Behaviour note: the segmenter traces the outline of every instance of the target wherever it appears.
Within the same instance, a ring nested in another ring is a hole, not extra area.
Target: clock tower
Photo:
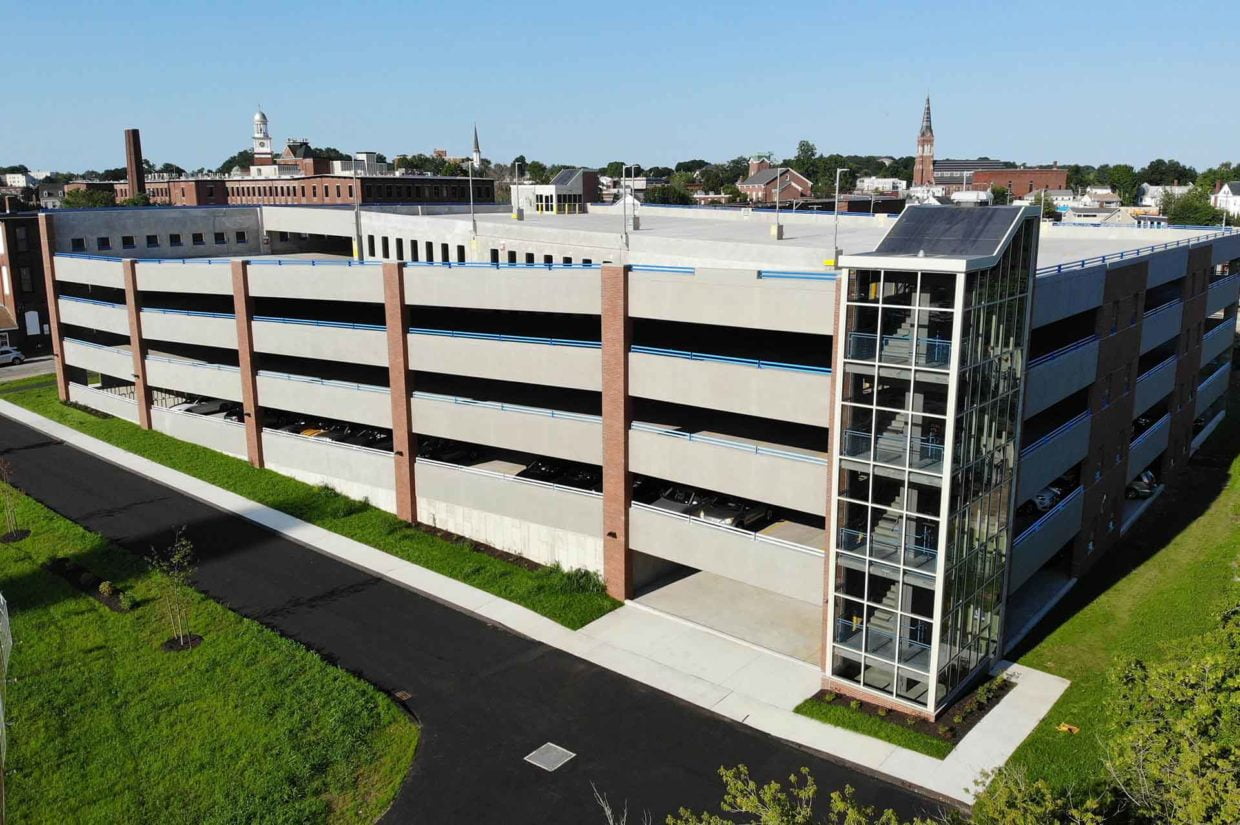
[[[253,116],[253,153],[254,157],[253,164],[257,166],[269,166],[274,164],[271,139],[268,130],[268,121],[266,115],[260,110]]]

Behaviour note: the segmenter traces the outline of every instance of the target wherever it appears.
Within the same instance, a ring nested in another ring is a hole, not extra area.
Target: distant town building
[[[49,351],[51,346],[43,262],[37,213],[0,214],[0,346],[17,346],[26,356]]]
[[[795,170],[787,167],[774,168],[766,158],[752,158],[749,163],[749,176],[737,184],[740,191],[755,203],[773,203],[777,200],[788,201],[809,197],[812,192],[812,182]]]
[[[599,177],[596,170],[585,168],[562,169],[548,184],[523,183],[511,185],[511,198],[514,209],[519,207],[531,213],[566,214],[577,214],[586,212],[586,204],[598,202],[600,198]]]
[[[1221,185],[1211,197],[1211,203],[1214,208],[1219,209],[1231,215],[1240,215],[1240,181],[1233,181]]]
[[[896,193],[905,192],[908,187],[907,182],[900,178],[868,176],[857,179],[854,191],[858,193]]]
[[[1187,185],[1156,185],[1144,183],[1138,188],[1137,199],[1137,205],[1148,208],[1161,209],[1163,197],[1169,194],[1175,196],[1184,195],[1193,188]]]
[[[934,136],[932,126],[930,100],[927,95],[921,125],[917,141],[917,149],[914,163],[913,184],[919,187],[931,186],[935,184],[934,173]]]

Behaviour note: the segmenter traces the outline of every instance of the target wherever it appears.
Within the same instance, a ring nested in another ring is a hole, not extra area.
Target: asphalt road
[[[50,374],[54,372],[54,361],[51,355],[36,355],[29,358],[20,365],[5,365],[0,368],[0,381],[11,381],[35,375]]]
[[[803,765],[811,768],[823,796],[849,783],[862,800],[909,815],[938,808],[912,792],[746,728],[606,670],[329,559],[258,526],[0,417],[0,452],[12,465],[15,484],[48,507],[138,553],[168,544],[175,527],[185,525],[199,555],[197,587],[229,607],[299,641],[389,693],[409,691],[406,705],[425,726],[417,757],[384,823],[602,823],[592,792],[592,782],[617,805],[653,812],[656,823],[680,806],[717,811],[721,793],[717,767],[746,762],[758,779],[783,778]],[[524,756],[550,740],[577,755],[552,774],[524,762]]]

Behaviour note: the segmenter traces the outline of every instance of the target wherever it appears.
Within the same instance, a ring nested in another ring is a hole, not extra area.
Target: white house
[[[1078,201],[1078,205],[1089,208],[1111,209],[1119,207],[1122,203],[1121,198],[1107,187],[1089,187]]]
[[[1150,208],[1161,209],[1163,197],[1168,194],[1177,196],[1185,194],[1191,190],[1192,186],[1178,186],[1174,185],[1160,186],[1146,183],[1140,185],[1138,190],[1137,205]]]
[[[1222,184],[1218,191],[1211,195],[1211,205],[1233,216],[1240,216],[1240,180]]]

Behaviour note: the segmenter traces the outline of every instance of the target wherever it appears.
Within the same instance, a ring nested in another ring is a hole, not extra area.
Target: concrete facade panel
[[[143,309],[141,313],[142,332],[145,339],[216,347],[226,349],[236,349],[237,343],[235,320],[232,316],[221,317],[192,315],[148,309]]]
[[[415,431],[420,435],[430,435],[597,465],[602,465],[601,422],[506,410],[485,406],[415,396],[412,405],[412,418]]]
[[[1023,534],[1013,543],[1009,565],[1010,569],[1008,593],[1015,592],[1081,529],[1084,496],[1078,493],[1046,517],[1045,521]]]
[[[147,357],[146,362],[147,379],[152,388],[177,391],[186,395],[242,401],[240,378],[237,368],[219,368],[209,365],[200,365],[186,361],[176,361],[153,357]]]
[[[388,363],[385,331],[381,329],[360,329],[256,320],[252,324],[255,351],[315,359],[386,367]]]
[[[831,375],[727,363],[694,360],[638,352],[629,354],[631,393],[636,396],[709,409],[714,409],[827,428],[830,417]],[[824,451],[829,440],[824,438]]]
[[[1143,354],[1153,348],[1162,344],[1180,332],[1184,306],[1181,302],[1173,302],[1172,304],[1160,307],[1144,317],[1142,324],[1142,331],[1140,343],[1140,353]]]
[[[1089,385],[1093,383],[1097,375],[1099,346],[1097,340],[1057,357],[1035,365],[1028,370],[1026,377],[1024,417],[1027,419]]]
[[[275,265],[251,262],[249,273],[251,293],[254,297],[268,297],[375,303],[383,303],[383,291],[380,268],[376,266],[344,266],[331,260],[328,265],[317,265],[286,263]]]
[[[1086,458],[1089,446],[1092,418],[1085,416],[1020,457],[1016,500],[1018,505],[1026,501],[1078,463]]]
[[[260,372],[257,377],[258,395],[264,407],[296,411],[341,420],[351,421],[381,427],[391,427],[391,411],[389,405],[389,394],[384,387],[379,391],[357,389],[351,386],[288,378]]]
[[[1201,363],[1207,364],[1221,354],[1234,345],[1236,334],[1236,326],[1228,320],[1224,323],[1204,336],[1202,340]]]
[[[246,455],[245,425],[213,416],[203,416],[185,412],[178,412],[154,406],[151,410],[152,428],[178,439],[200,445],[244,459]]]
[[[225,295],[232,295],[231,267],[229,263],[181,262],[177,261],[162,263],[138,261],[137,266],[138,288],[143,291],[155,291]]]
[[[131,355],[127,350],[90,346],[79,343],[71,339],[66,339],[63,343],[63,351],[65,363],[70,366],[77,367],[128,381],[132,381],[133,365]]]
[[[1190,250],[1186,247],[1178,247],[1150,256],[1147,261],[1148,269],[1147,290],[1163,284],[1184,277],[1187,271]]]
[[[836,300],[836,281],[829,280],[761,279],[756,269],[734,269],[698,268],[691,274],[683,274],[636,271],[632,277],[631,316],[686,322],[830,335]]]
[[[127,311],[123,304],[108,305],[99,303],[89,303],[60,297],[57,302],[60,310],[61,323],[102,331],[110,332],[128,337],[130,331]]]
[[[631,528],[630,542],[634,550],[785,595],[816,605],[823,604],[824,556],[749,538],[737,531],[719,529],[678,516],[635,507],[630,512]]]
[[[1031,324],[1034,329],[1097,307],[1101,303],[1106,270],[1104,264],[1092,267],[1038,276],[1035,280]]]
[[[600,391],[602,386],[599,348],[469,338],[427,334],[410,334],[407,338],[412,369],[524,383]]]
[[[138,422],[137,404],[131,399],[78,384],[70,383],[68,387],[68,400],[109,414],[132,423]]]
[[[121,289],[124,287],[120,261],[88,259],[59,255],[55,259],[57,280]]]
[[[1143,433],[1140,441],[1131,446],[1128,456],[1127,480],[1130,481],[1151,463],[1167,448],[1170,431],[1170,418],[1164,418],[1152,428]]]
[[[549,269],[536,267],[462,268],[411,266],[406,269],[406,288],[411,301],[418,305],[585,314],[598,314],[600,310],[600,269]]]
[[[1225,364],[1211,376],[1206,379],[1200,386],[1198,390],[1194,407],[1194,416],[1200,416],[1222,395],[1228,390],[1231,370],[1230,364]]]
[[[633,472],[692,486],[709,489],[825,517],[828,471],[826,465],[768,455],[636,429],[630,431],[630,468]]]
[[[1171,358],[1138,378],[1135,388],[1133,410],[1136,415],[1143,413],[1173,390],[1175,386],[1176,370],[1176,358]]]
[[[1215,282],[1209,286],[1206,301],[1205,311],[1207,316],[1211,315],[1226,307],[1236,303],[1240,294],[1240,276],[1232,276]]]

